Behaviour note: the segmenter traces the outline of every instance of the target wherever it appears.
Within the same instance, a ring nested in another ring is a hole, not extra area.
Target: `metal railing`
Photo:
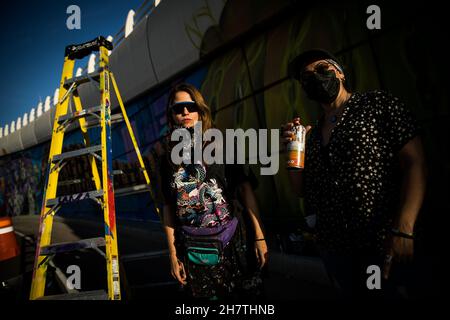
[[[127,24],[131,27],[131,31],[143,21],[146,17],[152,13],[154,9],[158,6],[161,0],[144,0],[136,11],[132,10],[129,11],[125,23],[112,38],[113,48],[117,48],[125,40],[128,35],[125,34]],[[45,105],[45,110],[42,110],[44,106],[40,103],[36,108],[32,108],[29,113],[25,113],[24,115],[0,128],[0,139],[12,133],[21,129],[38,118],[52,107],[54,107],[57,103],[55,98],[51,99],[51,97],[47,95],[46,102],[51,100],[50,106]],[[89,63],[81,68],[81,73],[87,73],[89,68]],[[97,66],[98,60],[96,56],[94,60],[95,66]],[[54,96],[57,96],[57,91],[55,91]],[[130,15],[131,11],[135,15]],[[18,126],[15,124],[21,124]]]

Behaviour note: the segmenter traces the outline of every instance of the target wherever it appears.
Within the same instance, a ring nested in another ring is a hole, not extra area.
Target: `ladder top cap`
[[[104,47],[109,50],[113,50],[113,44],[104,37],[100,36],[92,40],[81,44],[73,44],[66,46],[65,51],[65,56],[71,59],[81,59],[95,51],[99,51],[100,47]]]

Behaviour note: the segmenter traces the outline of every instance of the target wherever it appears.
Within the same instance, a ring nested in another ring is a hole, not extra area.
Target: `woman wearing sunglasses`
[[[241,166],[233,165],[196,163],[176,165],[171,161],[170,153],[173,146],[168,136],[164,144],[164,155],[160,165],[161,181],[165,204],[163,210],[163,225],[167,239],[170,254],[171,274],[180,284],[185,285],[192,297],[210,300],[236,298],[250,295],[257,296],[260,292],[262,283],[259,271],[266,264],[267,254],[267,247],[252,185],[252,176],[245,173]],[[201,120],[203,132],[213,127],[211,112],[199,91],[190,84],[179,84],[170,91],[168,99],[167,121],[171,131],[181,128],[188,129],[192,134],[194,125]]]

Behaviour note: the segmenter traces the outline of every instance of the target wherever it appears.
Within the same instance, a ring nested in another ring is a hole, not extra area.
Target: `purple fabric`
[[[233,219],[225,224],[214,227],[202,228],[186,226],[181,226],[184,233],[190,236],[195,236],[213,238],[221,241],[224,247],[228,244],[234,234],[237,226],[238,220],[235,216]]]

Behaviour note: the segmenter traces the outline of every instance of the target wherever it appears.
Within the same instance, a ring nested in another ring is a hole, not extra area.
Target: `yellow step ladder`
[[[109,68],[109,56],[108,51],[113,49],[112,43],[100,36],[93,40],[79,45],[70,45],[66,47],[64,63],[59,92],[59,100],[56,106],[48,163],[45,188],[40,218],[39,236],[36,246],[36,251],[30,296],[30,300],[45,299],[45,294],[47,267],[55,254],[89,248],[98,250],[98,246],[105,246],[105,251],[107,278],[107,292],[98,290],[90,294],[84,294],[86,299],[98,299],[121,300],[119,269],[119,259],[115,211],[115,194],[113,183],[111,123],[117,120],[124,120],[134,147],[146,184],[122,190],[122,194],[129,194],[142,191],[149,191],[153,201],[154,197],[150,185],[150,179],[140,152],[113,74]],[[51,244],[53,218],[63,204],[89,199],[96,201],[103,210],[105,230],[104,236],[98,238],[86,239],[70,243]],[[57,196],[59,173],[70,158],[87,156],[92,170],[92,175],[95,185],[95,190],[88,191],[69,195]],[[99,106],[83,109],[78,91],[79,85],[90,81],[99,82],[100,98]],[[65,132],[74,122],[78,122],[84,140],[85,148],[68,152],[62,153],[63,143]],[[81,59],[95,51],[99,51],[99,68],[94,73],[73,77],[73,72],[76,60]],[[111,116],[110,83],[112,84],[120,106],[121,116]],[[89,128],[96,125],[101,127],[101,145],[91,145],[88,132]],[[70,101],[74,101],[75,111],[68,110]],[[155,211],[160,214],[155,201]],[[101,165],[100,173],[97,164],[97,160]],[[80,294],[76,299],[83,299]]]

